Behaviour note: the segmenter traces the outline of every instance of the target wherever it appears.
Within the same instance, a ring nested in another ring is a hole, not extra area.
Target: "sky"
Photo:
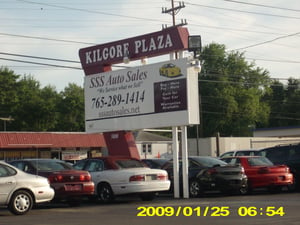
[[[83,87],[84,75],[79,59],[78,53],[79,49],[99,44],[120,40],[162,30],[162,25],[172,26],[172,15],[162,13],[162,8],[171,8],[171,0],[63,0],[0,0],[0,66],[5,66],[20,75],[30,75],[40,82],[42,87],[50,85],[61,91],[70,83],[74,83]],[[245,53],[246,60],[270,72],[270,77],[285,83],[289,77],[300,79],[300,3],[296,0],[236,0],[188,0],[184,2],[185,7],[176,13],[176,24],[180,24],[182,19],[186,21],[190,35],[201,35],[203,46],[212,43],[224,44],[228,52],[235,50]],[[149,63],[169,60],[169,56],[149,59]],[[174,1],[175,6],[179,6],[179,1]],[[136,66],[136,62],[126,66]],[[112,69],[120,69],[118,66]],[[39,64],[49,64],[53,66]]]

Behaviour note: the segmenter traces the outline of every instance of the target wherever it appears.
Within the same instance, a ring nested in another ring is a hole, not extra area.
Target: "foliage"
[[[266,97],[266,99],[271,108],[270,123],[269,125],[272,127],[295,126],[300,125],[300,80],[295,80],[297,79],[290,78],[286,87],[278,81],[274,81],[271,85],[272,93]]]
[[[69,84],[69,86],[65,88],[63,92],[60,93],[60,97],[61,97],[58,102],[58,106],[60,114],[60,122],[59,126],[61,130],[74,131],[84,131],[84,93],[83,88],[80,87],[75,84]]]
[[[16,107],[18,100],[16,91],[18,87],[17,78],[18,80],[19,76],[15,75],[13,71],[6,68],[1,67],[0,70],[0,117],[4,118],[8,118],[13,115],[12,114],[12,110]]]
[[[0,117],[5,118],[12,117],[13,121],[6,122],[6,130],[9,131],[84,131],[84,108],[83,89],[75,84],[70,84],[61,93],[57,93],[55,87],[48,86],[41,88],[40,82],[36,80],[31,76],[25,76],[21,77],[6,68],[0,68]],[[0,130],[4,130],[4,125],[0,122]]]
[[[212,43],[204,48],[203,52],[200,59],[202,63],[203,70],[199,76],[199,86],[201,102],[201,137],[215,136],[218,131],[221,136],[247,136],[251,135],[251,128],[259,126],[266,126],[268,123],[270,108],[267,103],[263,101],[265,95],[270,92],[269,86],[271,81],[267,71],[257,67],[253,64],[246,61],[243,53],[235,52],[227,53],[224,45]]]

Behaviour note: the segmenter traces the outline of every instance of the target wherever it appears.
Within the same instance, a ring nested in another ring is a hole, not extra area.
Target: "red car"
[[[71,166],[65,162],[60,160],[48,159],[22,159],[9,162],[12,165],[23,171],[32,174],[36,174],[48,178],[51,186],[55,191],[55,200],[62,200],[66,201],[71,205],[78,205],[82,197],[86,196],[90,196],[94,194],[94,184],[91,179],[89,172],[80,170],[76,170]]]
[[[289,167],[285,165],[275,165],[269,160],[265,157],[257,156],[238,156],[234,157],[228,157],[221,159],[230,164],[239,164],[243,166],[246,174],[248,178],[248,186],[249,192],[256,188],[269,188],[270,191],[276,191],[280,190],[284,186],[289,186],[293,184],[293,175],[290,171]]]

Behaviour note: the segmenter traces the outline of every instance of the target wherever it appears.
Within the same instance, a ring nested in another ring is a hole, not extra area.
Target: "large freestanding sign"
[[[105,132],[119,130],[133,130],[147,128],[154,128],[170,126],[179,126],[199,123],[198,86],[197,79],[198,75],[190,64],[187,59],[175,60],[121,70],[113,71],[91,75],[85,77],[85,108],[86,132]]]
[[[84,48],[79,50],[79,55],[85,74],[85,121],[87,132],[103,132],[110,155],[126,155],[139,158],[138,151],[132,133],[119,130],[130,130],[172,126],[174,168],[173,166],[174,182],[174,196],[179,198],[179,180],[178,141],[177,126],[181,126],[183,191],[184,198],[188,197],[188,171],[187,148],[187,134],[186,125],[199,124],[198,83],[198,74],[187,59],[182,59],[115,71],[111,71],[111,65],[123,62],[125,58],[133,60],[167,54],[188,49],[188,30],[183,27],[175,26],[170,28],[157,32],[109,43]],[[110,131],[121,131],[119,132],[108,132]]]

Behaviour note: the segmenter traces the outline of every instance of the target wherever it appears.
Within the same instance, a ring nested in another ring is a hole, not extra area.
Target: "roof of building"
[[[0,148],[30,148],[34,147],[39,148],[53,148],[84,147],[105,147],[106,145],[104,138],[102,134],[92,134],[73,132],[12,132],[0,132]]]
[[[141,141],[145,142],[149,141],[150,142],[171,142],[172,140],[171,138],[163,136],[153,133],[142,131],[138,131],[135,135],[135,139],[137,142],[141,142]]]

